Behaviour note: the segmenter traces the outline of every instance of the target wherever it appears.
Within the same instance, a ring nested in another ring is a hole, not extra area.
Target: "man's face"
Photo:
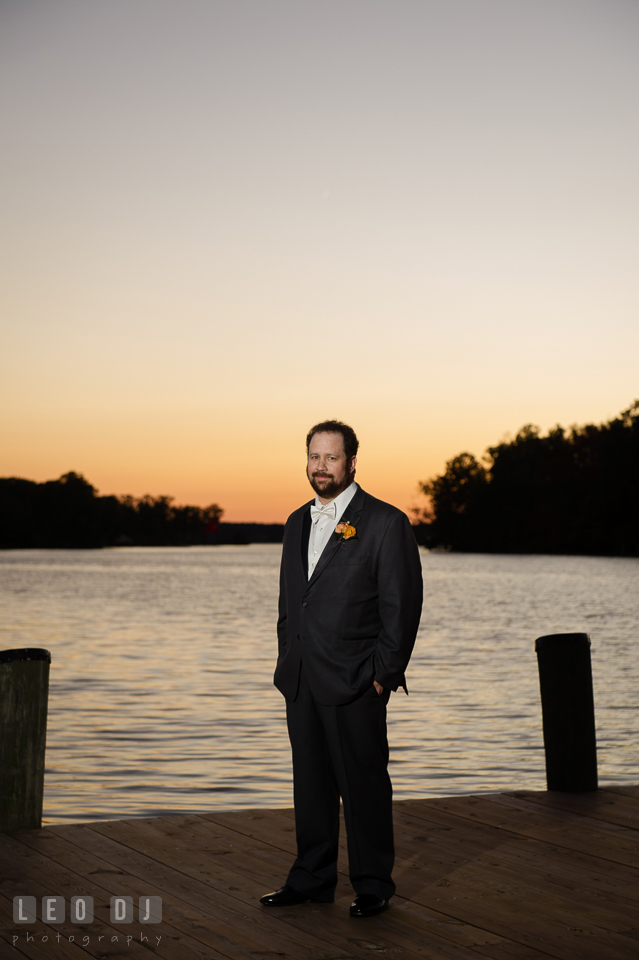
[[[326,503],[333,499],[349,486],[353,479],[356,461],[356,456],[348,462],[344,449],[343,439],[341,433],[323,432],[314,435],[309,445],[307,471],[308,478],[321,503]]]

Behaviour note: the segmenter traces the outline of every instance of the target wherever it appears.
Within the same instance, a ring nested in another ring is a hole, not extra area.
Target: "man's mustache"
[[[312,475],[313,478],[322,478],[333,479],[333,475],[330,474],[314,472]]]

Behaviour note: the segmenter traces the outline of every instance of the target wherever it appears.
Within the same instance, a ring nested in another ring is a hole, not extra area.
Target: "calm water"
[[[52,652],[45,803],[45,822],[197,811],[215,807],[292,805],[291,770],[282,698],[272,685],[278,571],[281,546],[255,545],[247,547],[129,548],[94,551],[0,551],[0,647],[43,646]],[[425,580],[425,613],[408,675],[410,696],[392,695],[390,706],[391,769],[396,798],[546,786],[534,638],[550,632],[591,633],[601,782],[639,782],[637,692],[638,688],[639,559],[434,554],[421,551]]]

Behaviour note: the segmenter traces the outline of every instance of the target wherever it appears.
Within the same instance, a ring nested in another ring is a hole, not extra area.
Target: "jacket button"
[[[307,605],[307,601],[303,601],[302,604],[303,607],[306,607]]]

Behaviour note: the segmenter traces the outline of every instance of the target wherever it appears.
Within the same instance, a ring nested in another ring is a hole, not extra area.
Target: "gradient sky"
[[[330,416],[352,422],[361,440],[358,477],[365,489],[406,509],[416,502],[417,482],[442,470],[446,460],[465,449],[477,453],[523,426],[602,422],[639,397],[639,325],[637,311],[639,7],[635,0],[227,0],[2,0],[0,8],[2,249],[1,474],[49,480],[71,469],[84,473],[103,493],[172,494],[181,502],[222,504],[229,520],[281,520],[310,495],[304,476],[304,436],[310,424]]]

